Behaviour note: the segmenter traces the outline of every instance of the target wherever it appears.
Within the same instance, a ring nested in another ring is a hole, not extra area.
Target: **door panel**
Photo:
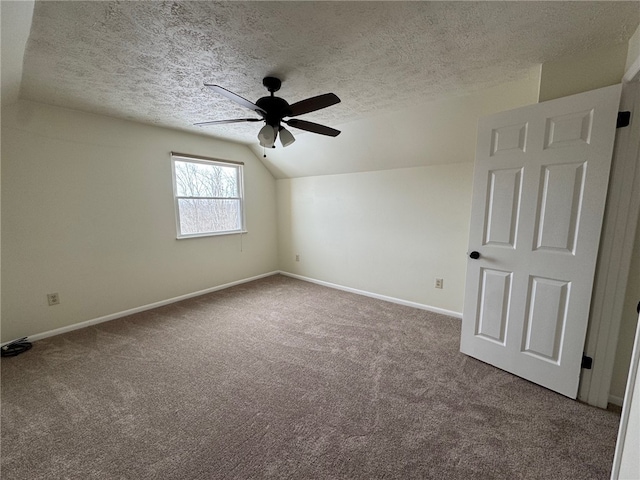
[[[492,141],[491,156],[499,155],[524,153],[525,151],[527,131],[528,124],[526,123],[518,123],[511,125],[507,125],[492,130]]]
[[[525,336],[522,351],[548,361],[558,363],[567,316],[570,282],[531,276],[530,280],[529,297],[529,305],[525,326]]]
[[[590,143],[594,109],[586,111],[553,117],[548,118],[546,122],[545,148],[564,148],[576,145]]]
[[[515,248],[516,231],[521,191],[522,168],[511,169],[493,170],[489,172],[490,176],[489,184],[487,218],[485,230],[486,232],[484,244],[502,245]]]
[[[537,226],[537,237],[536,249],[550,249],[560,252],[573,254],[575,246],[578,220],[584,195],[584,179],[586,166],[585,162],[578,163],[543,166],[541,185],[543,190],[540,196],[539,212]]]
[[[490,116],[480,120],[478,131],[469,249],[481,252],[478,260],[469,259],[461,341],[462,352],[571,397],[576,397],[602,220],[606,196],[620,90],[618,85]]]
[[[476,335],[499,343],[504,346],[505,341],[506,325],[511,285],[511,272],[506,272],[488,269],[483,269],[482,274],[481,296],[482,304],[479,310],[480,314],[477,320]]]

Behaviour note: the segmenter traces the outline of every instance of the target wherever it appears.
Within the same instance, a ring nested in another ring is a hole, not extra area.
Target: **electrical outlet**
[[[435,281],[435,288],[442,289],[443,289],[443,279],[441,278],[436,278]]]
[[[295,261],[298,262],[300,261],[300,256],[301,255],[297,254],[295,256]]]
[[[47,294],[47,297],[49,306],[57,305],[60,304],[60,300],[59,295],[58,293],[49,293],[51,294]]]

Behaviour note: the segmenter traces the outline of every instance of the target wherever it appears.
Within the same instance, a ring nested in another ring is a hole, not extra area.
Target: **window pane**
[[[240,201],[236,200],[184,199],[179,199],[178,204],[180,216],[180,233],[184,235],[191,234],[231,231],[241,230],[242,226],[241,220]]]
[[[175,160],[175,167],[176,189],[178,196],[207,197],[238,197],[238,168],[233,166],[224,166],[212,164],[207,164]]]

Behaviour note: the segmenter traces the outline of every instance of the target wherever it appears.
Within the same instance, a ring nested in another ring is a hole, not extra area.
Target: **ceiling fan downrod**
[[[275,77],[268,76],[263,78],[263,86],[267,88],[267,89],[271,94],[272,97],[276,91],[280,90],[282,84],[281,80],[276,77]]]

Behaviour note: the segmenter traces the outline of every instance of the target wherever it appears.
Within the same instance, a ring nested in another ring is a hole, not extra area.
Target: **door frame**
[[[629,438],[627,434],[628,430],[628,425],[633,411],[637,419],[639,409],[640,398],[634,398],[634,391],[638,390],[640,358],[640,318],[637,327],[627,384],[625,391],[624,403],[622,411],[611,474],[611,480],[618,480],[623,461],[628,465],[636,455],[638,442],[633,440],[633,437]],[[628,438],[630,445],[626,445]],[[634,476],[640,472],[633,472]]]
[[[609,401],[610,389],[625,296],[640,207],[640,129],[626,128],[617,131],[610,185],[592,300],[592,306],[585,348],[585,353],[594,359],[592,370],[582,370],[578,399],[601,408],[606,408]],[[633,110],[635,104],[635,116],[640,115],[640,54],[624,75],[621,107],[625,110]]]

